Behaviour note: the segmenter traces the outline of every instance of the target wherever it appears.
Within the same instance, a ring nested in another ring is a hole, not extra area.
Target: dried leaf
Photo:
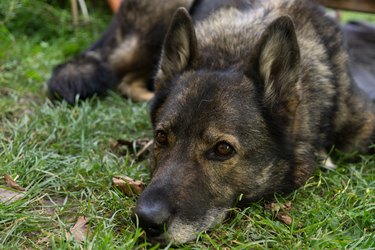
[[[292,221],[292,217],[289,214],[292,208],[292,204],[290,201],[285,204],[271,203],[265,205],[265,209],[271,212],[275,218],[287,225],[291,226],[293,219]]]
[[[71,231],[66,233],[66,238],[70,238],[72,235],[75,240],[80,242],[85,240],[88,234],[88,224],[89,220],[85,217],[83,216],[79,216],[81,217],[78,217],[77,221],[74,226],[69,230]]]
[[[279,212],[282,207],[277,203],[269,203],[265,205],[265,208],[270,211],[270,212],[274,214],[278,212]]]
[[[289,211],[287,212],[291,211],[292,207],[292,203],[290,201],[288,202],[287,203],[283,205],[284,210]]]
[[[284,212],[279,212],[278,214],[277,212],[276,218],[280,221],[289,226],[292,224],[292,217],[288,214]]]
[[[20,199],[24,197],[24,195],[23,193],[10,190],[6,189],[0,188],[0,202],[3,203],[9,202],[13,202]]]
[[[10,175],[5,174],[4,176],[4,180],[6,183],[8,187],[21,191],[25,191],[25,189],[15,182]]]
[[[132,178],[125,176],[115,176],[112,178],[112,182],[114,186],[115,186],[127,196],[130,197],[132,196],[141,194],[145,187],[144,183],[138,180],[133,180]]]

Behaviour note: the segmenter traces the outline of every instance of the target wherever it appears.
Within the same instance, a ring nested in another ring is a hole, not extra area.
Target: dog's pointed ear
[[[192,20],[189,14],[185,8],[179,8],[175,13],[166,36],[163,47],[162,52],[161,58],[159,66],[159,70],[157,74],[157,79],[167,80],[171,79],[188,67],[194,63],[198,56],[197,47],[197,41],[195,32]],[[157,81],[156,86],[156,89],[160,88]]]
[[[288,16],[282,16],[273,21],[266,29],[261,38],[257,46],[256,69],[264,85],[262,86],[264,95],[264,104],[271,107],[285,105],[288,111],[293,113],[296,106],[296,100],[298,103],[298,89],[297,85],[300,77],[300,51],[293,22]]]

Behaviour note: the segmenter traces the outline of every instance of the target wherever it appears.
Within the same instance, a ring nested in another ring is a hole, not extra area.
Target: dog
[[[348,54],[344,46],[341,29],[316,2],[307,0],[233,0],[169,1],[164,5],[152,0],[125,0],[119,13],[111,24],[108,34],[94,46],[75,59],[56,68],[49,84],[49,95],[73,102],[77,93],[82,99],[117,85],[104,80],[107,74],[110,79],[121,78],[119,86],[123,93],[137,100],[152,100],[150,113],[154,134],[154,141],[152,157],[152,180],[138,199],[135,211],[135,220],[145,231],[149,241],[164,244],[169,242],[183,243],[193,240],[199,232],[207,230],[224,219],[228,209],[235,205],[240,195],[244,203],[269,198],[276,193],[288,193],[300,187],[312,174],[320,160],[327,158],[327,154],[333,147],[344,152],[357,151],[367,153],[373,150],[368,146],[375,141],[375,104],[355,85],[348,67]],[[77,61],[82,60],[82,67],[73,67]],[[84,75],[85,70],[96,73]]]

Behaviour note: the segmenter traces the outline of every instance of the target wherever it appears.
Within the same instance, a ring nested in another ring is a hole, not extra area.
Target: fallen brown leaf
[[[267,210],[273,213],[273,214],[279,212],[281,208],[282,208],[280,204],[276,203],[269,203],[265,205],[266,210]]]
[[[293,220],[289,213],[291,211],[292,207],[292,203],[290,201],[284,204],[274,203],[269,203],[265,205],[265,209],[271,212],[275,218],[287,225],[291,225]]]
[[[4,180],[8,187],[21,191],[25,191],[25,189],[15,182],[11,176],[7,174],[4,175]]]
[[[0,202],[3,203],[9,202],[13,202],[20,199],[24,197],[24,194],[22,192],[18,192],[6,189],[0,188]]]
[[[269,203],[265,205],[265,208],[270,211],[274,213],[277,212],[279,212],[281,210],[290,212],[292,208],[292,204],[290,201],[284,204],[274,203]]]
[[[290,201],[286,203],[283,205],[283,208],[287,211],[291,211],[292,207],[292,203]]]
[[[70,238],[72,235],[75,240],[80,242],[85,240],[88,235],[88,224],[89,220],[85,217],[83,216],[79,216],[75,224],[70,230],[71,231],[66,233],[66,238]]]
[[[112,182],[114,186],[115,186],[127,196],[130,197],[132,196],[141,194],[145,187],[144,183],[138,180],[133,180],[132,178],[125,176],[115,176],[112,178]]]
[[[293,221],[291,216],[288,214],[284,212],[279,212],[278,214],[277,212],[276,218],[280,221],[289,226],[292,225],[292,221]]]

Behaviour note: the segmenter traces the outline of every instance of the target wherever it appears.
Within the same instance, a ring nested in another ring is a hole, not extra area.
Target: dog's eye
[[[155,138],[156,142],[162,145],[165,145],[167,142],[167,135],[165,131],[161,130],[157,130],[156,133]]]
[[[227,157],[231,156],[234,152],[234,150],[232,146],[228,143],[223,141],[218,143],[215,148],[215,154],[220,157]]]

